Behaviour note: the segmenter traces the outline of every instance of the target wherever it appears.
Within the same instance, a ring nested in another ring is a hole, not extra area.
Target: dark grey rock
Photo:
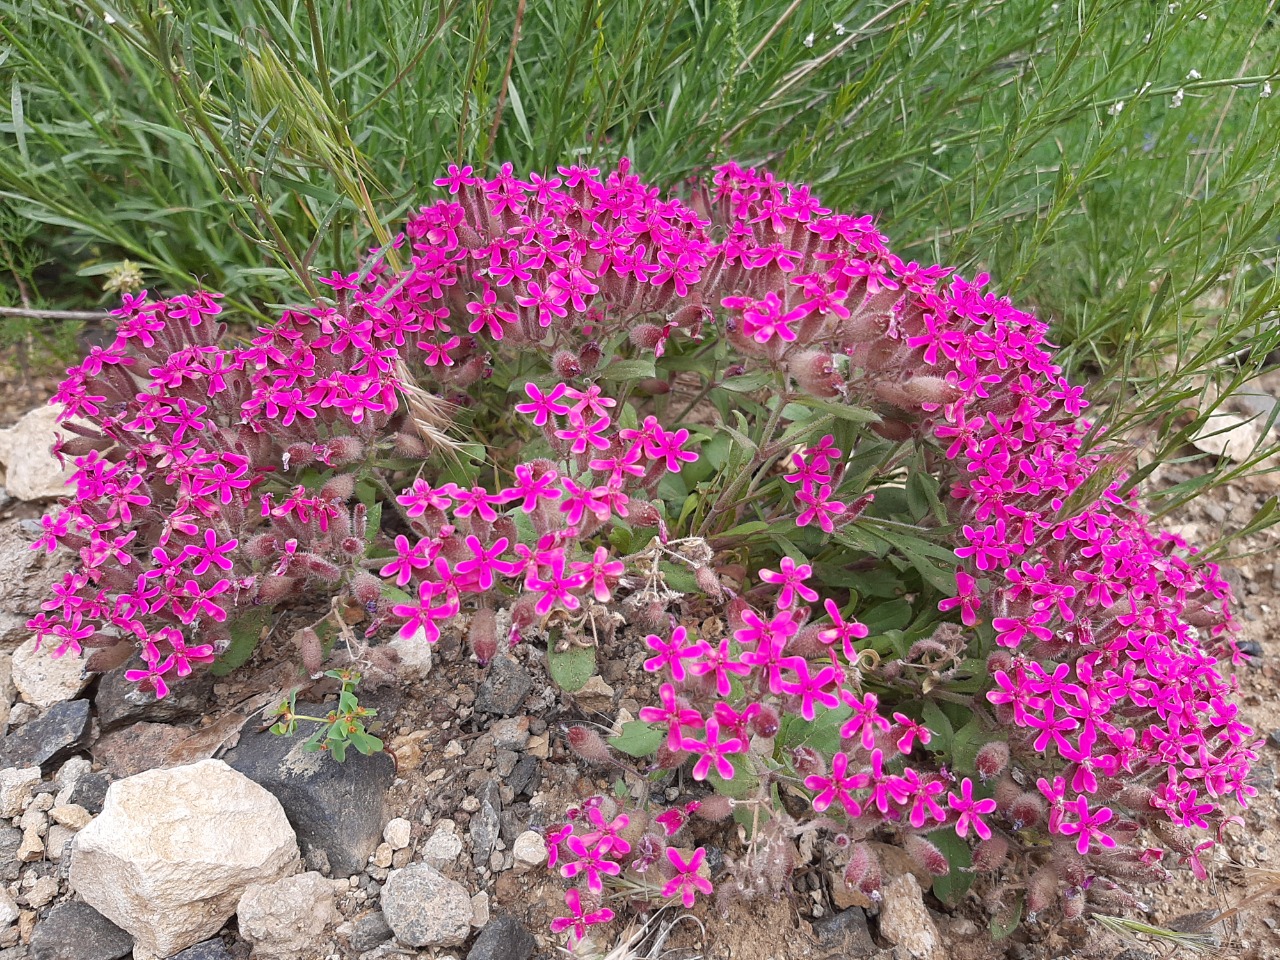
[[[1263,649],[1261,645],[1258,641],[1246,640],[1238,643],[1238,649],[1249,657],[1248,666],[1256,669],[1262,667]]]
[[[43,715],[25,724],[21,729],[0,739],[0,767],[24,767],[38,766],[48,768],[66,759],[83,740],[88,730],[90,715],[90,702],[86,698],[56,704]]]
[[[0,950],[0,960],[28,960],[29,956],[29,948],[25,945],[19,945],[12,947]]]
[[[859,958],[871,956],[877,949],[872,939],[864,910],[855,906],[815,921],[812,926],[825,956]]]
[[[478,689],[474,709],[479,713],[511,716],[517,712],[520,705],[532,688],[534,682],[524,667],[512,658],[498,655],[491,663],[488,674]]]
[[[485,925],[467,955],[467,960],[527,960],[533,953],[537,945],[535,938],[523,924],[510,914],[500,913]]]
[[[1115,960],[1157,960],[1156,956],[1148,951],[1137,948],[1127,948],[1116,956]]]
[[[472,843],[473,864],[480,868],[487,864],[495,843],[500,834],[502,804],[500,797],[500,786],[497,780],[489,780],[483,784],[477,796],[480,801],[480,809],[472,815],[469,826]]]
[[[1280,730],[1273,730],[1267,737],[1269,745],[1275,748],[1280,748]]]
[[[168,960],[234,960],[234,954],[228,949],[223,940],[217,937],[198,943],[173,956]]]
[[[541,780],[540,763],[537,757],[526,754],[519,760],[511,774],[507,779],[507,783],[511,788],[515,796],[526,795],[531,797],[536,792]]]
[[[365,756],[352,749],[341,764],[324,752],[304,752],[303,748],[312,730],[308,724],[291,736],[279,736],[264,730],[243,733],[236,747],[222,758],[233,768],[251,778],[277,797],[296,832],[304,857],[312,847],[325,852],[333,876],[347,876],[363,872],[370,856],[381,841],[381,831],[386,820],[386,792],[394,779],[394,762],[386,752]],[[296,712],[322,717],[332,706],[298,703]]]
[[[96,815],[102,812],[106,794],[111,782],[110,776],[104,772],[95,772],[81,775],[72,787],[68,797],[68,803],[81,806],[91,814]]]
[[[393,932],[381,910],[372,910],[355,919],[352,924],[352,932],[349,938],[349,945],[354,950],[363,951],[372,950],[393,937]]]
[[[19,828],[3,824],[0,828],[0,877],[7,881],[18,880],[22,864],[17,860],[17,852],[22,841],[23,833]]]
[[[515,839],[527,829],[530,812],[530,804],[523,802],[518,802],[503,810],[500,819],[500,836],[509,847]]]
[[[125,671],[142,666],[140,662],[126,664],[103,675],[94,698],[100,729],[104,733],[138,721],[167,722],[182,722],[196,719],[209,707],[214,677],[207,671],[197,671],[191,676],[172,686],[168,695],[159,701],[152,693],[142,691],[138,685],[125,679]]]
[[[116,960],[129,954],[133,947],[133,938],[83,901],[66,901],[53,907],[44,919],[35,926],[29,946],[31,960]]]

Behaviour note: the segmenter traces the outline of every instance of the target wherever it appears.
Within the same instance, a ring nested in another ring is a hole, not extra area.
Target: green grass
[[[1001,289],[1050,318],[1073,375],[1093,375],[1126,401],[1111,408],[1110,428],[1152,427],[1147,459],[1171,457],[1224,383],[1252,376],[1276,347],[1280,98],[1263,97],[1263,84],[1277,79],[1280,31],[1258,0],[1184,2],[989,0],[840,2],[824,0],[173,0],[156,13],[146,0],[0,0],[0,91],[10,94],[0,116],[0,205],[42,228],[21,240],[42,263],[41,301],[70,306],[111,302],[101,282],[125,257],[141,264],[150,285],[173,289],[198,281],[226,292],[239,310],[255,318],[307,291],[312,273],[349,265],[431,191],[430,183],[449,162],[540,170],[572,159],[605,165],[626,154],[649,179],[671,188],[723,158],[768,166],[783,176],[812,182],[830,205],[876,213],[902,255],[991,273]]]

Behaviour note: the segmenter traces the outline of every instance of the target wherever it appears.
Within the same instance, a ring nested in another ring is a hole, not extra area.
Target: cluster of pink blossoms
[[[361,271],[327,277],[332,299],[286,313],[245,345],[224,347],[216,294],[125,298],[114,344],[93,349],[59,389],[75,493],[36,547],[73,549],[79,560],[30,626],[60,654],[95,647],[95,669],[140,657],[127,676],[155,691],[226,651],[239,618],[294,600],[315,586],[351,596],[367,609],[370,636],[388,627],[432,641],[448,626],[470,622],[474,649],[492,649],[492,609],[508,605],[515,630],[625,599],[627,567],[606,536],[616,522],[664,529],[658,483],[697,459],[704,432],[661,421],[633,397],[608,396],[595,380],[617,359],[667,357],[685,341],[724,337],[744,364],[781,372],[799,393],[876,408],[880,437],[928,443],[933,467],[952,484],[957,594],[940,605],[970,627],[990,623],[1000,649],[990,659],[991,738],[1008,746],[988,753],[983,782],[957,777],[932,759],[917,697],[859,665],[867,630],[821,591],[808,565],[785,557],[758,575],[777,595],[763,611],[734,599],[726,637],[693,638],[683,626],[647,636],[649,669],[663,674],[659,700],[642,717],[666,730],[660,764],[692,760],[694,777],[732,779],[751,760],[750,739],[776,734],[780,713],[811,721],[841,710],[839,751],[798,753],[790,762],[815,810],[851,839],[850,882],[874,891],[879,873],[861,841],[877,829],[921,844],[920,832],[946,828],[1006,848],[1077,892],[1095,876],[1157,879],[1165,851],[1134,845],[1144,824],[1199,871],[1203,847],[1179,828],[1223,825],[1222,799],[1247,800],[1253,735],[1238,719],[1217,659],[1234,649],[1227,585],[1182,542],[1153,530],[1116,478],[1096,497],[1083,497],[1088,480],[1109,467],[1104,453],[1083,448],[1085,400],[1052,363],[1043,324],[972,282],[894,256],[871,219],[831,213],[805,188],[729,164],[690,202],[663,198],[623,165],[609,173],[574,166],[520,180],[507,165],[489,179],[455,167],[439,182],[451,196],[420,209],[393,243],[411,265],[396,276],[377,250]],[[356,485],[395,476],[391,460],[427,456],[401,395],[406,362],[425,385],[465,408],[475,403],[504,353],[543,364],[516,380],[519,439],[541,455],[498,465],[491,485],[405,480],[376,530]],[[779,495],[781,514],[816,535],[839,533],[869,507],[872,494],[842,488],[850,451],[824,436],[794,455]],[[561,838],[585,887],[569,901],[575,934],[609,914],[597,902],[606,878],[617,875],[624,841],[588,814],[592,827]],[[671,848],[666,897],[704,891],[698,867]],[[1042,865],[1014,834],[1033,825],[1053,836],[1058,864]],[[394,552],[373,560],[371,539]]]

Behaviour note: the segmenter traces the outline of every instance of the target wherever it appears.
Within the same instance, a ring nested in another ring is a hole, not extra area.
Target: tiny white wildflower
[[[104,22],[109,25],[116,23],[116,18],[109,12],[104,12],[103,17]]]
[[[1149,31],[1148,33],[1144,35],[1142,42],[1144,44],[1148,44],[1151,40],[1152,35]]]
[[[1259,95],[1262,100],[1270,97],[1272,93],[1272,89],[1270,81],[1264,81],[1262,88]]]
[[[815,35],[812,31],[804,38],[803,45],[807,48],[813,48],[815,40]]]
[[[1183,88],[1179,88],[1173,95],[1171,98],[1170,105],[1171,108],[1178,108],[1182,104],[1185,92]]]
[[[1196,80],[1201,79],[1201,75],[1199,71],[1193,68],[1188,72],[1187,77],[1188,80]]]
[[[833,24],[833,30],[836,36],[842,36],[845,34],[846,30],[842,23],[837,22]]]
[[[1172,2],[1168,4],[1167,13],[1172,14],[1176,12],[1180,5],[1178,2]]]
[[[1197,15],[1197,19],[1201,21],[1207,21],[1208,17],[1207,13],[1201,13]]]
[[[1137,94],[1139,96],[1144,95],[1152,85],[1152,82],[1146,81],[1139,90]]]
[[[1116,116],[1121,113],[1125,106],[1125,101],[1119,100],[1108,107],[1107,112],[1110,116]]]

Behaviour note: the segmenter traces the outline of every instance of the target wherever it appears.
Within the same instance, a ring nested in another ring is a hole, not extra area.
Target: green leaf
[[[235,620],[230,627],[231,643],[227,650],[218,658],[210,668],[210,672],[215,676],[225,676],[249,660],[261,639],[263,627],[269,614],[269,610],[261,608],[251,610],[245,615]]]
[[[664,561],[659,565],[665,583],[671,589],[681,593],[700,593],[701,591],[694,574],[688,567],[674,562]]]
[[[992,740],[1000,738],[983,729],[981,724],[975,717],[956,731],[952,739],[950,750],[953,771],[965,774],[976,774],[976,756],[981,747]]]
[[[975,875],[967,871],[972,865],[971,851],[967,843],[957,836],[953,827],[929,833],[928,839],[933,842],[946,857],[950,866],[950,871],[946,876],[934,878],[933,893],[945,903],[952,906],[956,905],[972,885]]]
[[[642,721],[631,721],[623,724],[621,733],[609,741],[610,746],[632,757],[643,757],[654,753],[664,741],[666,735],[661,728]]]
[[[938,752],[949,752],[954,738],[954,731],[950,720],[934,702],[930,701],[924,704],[923,711],[923,722],[933,735],[928,749]]]
[[[1018,927],[1022,918],[1024,906],[1024,896],[1021,892],[1014,897],[1012,905],[1005,910],[1000,911],[989,921],[989,929],[993,940],[998,941],[1004,939],[1013,933]]]
[[[567,650],[560,652],[554,649],[554,640],[548,651],[548,666],[552,678],[560,688],[568,692],[573,692],[582,688],[596,671],[596,648],[590,647],[570,646]]]
[[[729,378],[721,382],[720,387],[725,390],[737,393],[746,393],[765,388],[774,382],[774,375],[768,372],[758,371]]]
[[[844,704],[836,708],[829,708],[817,713],[813,721],[807,721],[797,717],[787,724],[783,733],[785,745],[789,747],[808,746],[824,754],[831,754],[839,750],[841,744],[840,729],[852,713],[852,709]]]
[[[652,378],[657,375],[653,359],[621,359],[610,363],[600,374],[601,379],[616,382]]]
[[[810,396],[802,396],[797,398],[795,402],[820,411],[831,414],[837,418],[860,424],[876,423],[880,421],[880,416],[873,411],[834,401],[830,401]]]

